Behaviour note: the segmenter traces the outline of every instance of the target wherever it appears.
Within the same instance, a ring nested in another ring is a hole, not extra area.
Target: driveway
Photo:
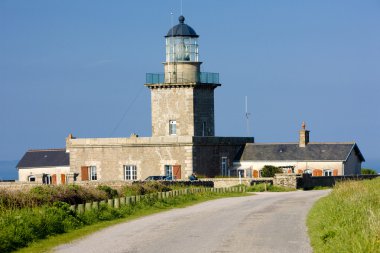
[[[260,193],[251,196],[220,199],[206,202],[185,208],[172,210],[145,217],[132,221],[112,226],[69,244],[62,245],[56,248],[56,252],[124,252],[143,253],[160,252],[164,253],[185,252],[252,252],[258,253],[263,252],[292,252],[312,252],[307,234],[307,229],[305,224],[306,216],[313,203],[319,198],[328,194],[328,190],[321,191],[302,191],[278,193]]]

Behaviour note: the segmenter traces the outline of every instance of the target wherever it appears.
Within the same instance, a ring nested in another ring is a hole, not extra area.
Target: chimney
[[[310,131],[308,130],[306,130],[306,125],[304,121],[302,124],[302,127],[300,131],[299,132],[299,147],[306,147],[306,146],[309,142],[309,135]]]

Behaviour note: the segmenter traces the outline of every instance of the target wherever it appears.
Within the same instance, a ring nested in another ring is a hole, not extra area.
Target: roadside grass
[[[273,192],[285,192],[296,191],[296,189],[284,187],[278,186],[276,186],[269,184],[260,183],[258,184],[246,187],[246,191],[249,192],[266,192],[264,191]]]
[[[177,208],[181,208],[197,204],[203,202],[216,199],[228,197],[237,197],[246,196],[246,193],[239,193],[235,192],[229,193],[222,193],[205,192],[201,193],[184,195],[166,199],[146,199],[140,202],[125,208],[120,208],[121,212],[117,214],[118,218],[109,217],[111,220],[99,221],[92,211],[87,212],[87,217],[81,217],[82,221],[93,222],[93,224],[85,225],[76,229],[70,229],[61,234],[52,235],[42,240],[37,240],[31,243],[26,247],[18,250],[17,252],[26,253],[31,253],[50,252],[55,247],[61,244],[68,243],[102,229],[116,224],[129,221],[141,217],[172,209]],[[111,209],[116,210],[113,208],[106,208]]]
[[[380,253],[380,178],[375,179],[360,181],[349,181],[337,183],[330,194],[316,202],[309,213],[307,220],[308,229],[314,253],[346,252],[365,253]]]

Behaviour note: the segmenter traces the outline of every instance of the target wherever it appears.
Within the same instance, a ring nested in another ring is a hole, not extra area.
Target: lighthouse
[[[152,131],[152,137],[163,136],[215,136],[214,103],[214,89],[220,85],[218,73],[201,72],[200,69],[201,62],[199,60],[199,46],[198,41],[199,37],[193,28],[185,23],[185,17],[180,15],[178,24],[169,29],[165,37],[165,43],[166,55],[164,64],[164,73],[146,73],[146,85],[151,91]]]

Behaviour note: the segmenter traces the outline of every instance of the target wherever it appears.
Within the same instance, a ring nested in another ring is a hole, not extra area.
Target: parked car
[[[155,181],[162,180],[166,180],[166,176],[151,176],[147,177],[144,181]]]
[[[170,176],[166,176],[164,180],[169,181],[175,180],[177,178]]]

